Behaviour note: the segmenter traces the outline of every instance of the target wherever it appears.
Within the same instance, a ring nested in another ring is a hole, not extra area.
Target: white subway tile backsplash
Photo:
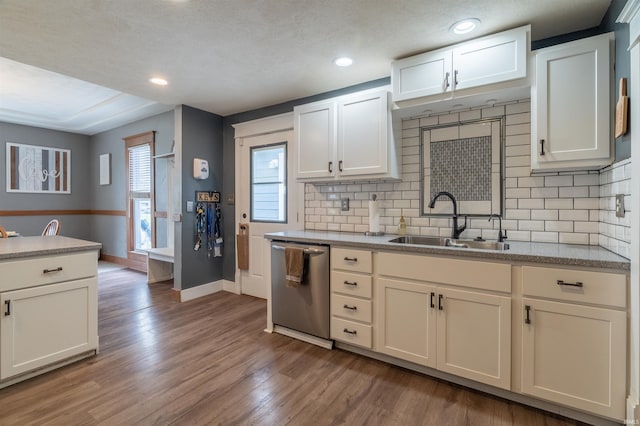
[[[536,242],[541,242],[558,243],[559,241],[559,237],[557,232],[532,232],[531,235],[531,241]]]
[[[533,209],[535,210],[531,210],[531,219],[536,220],[558,220],[558,210],[550,210],[552,209],[547,210],[545,209],[541,210],[537,210]]]
[[[573,176],[569,175],[567,176],[546,176],[545,179],[545,186],[573,186]]]
[[[446,123],[506,115],[506,120],[503,152],[505,157],[503,229],[508,229],[508,240],[598,245],[628,257],[630,248],[630,228],[629,215],[621,219],[615,216],[615,193],[622,193],[629,197],[633,189],[630,184],[631,160],[624,160],[599,171],[549,172],[531,175],[530,164],[531,139],[530,128],[530,101],[526,99],[519,102],[410,119],[402,122],[401,160],[403,165],[402,180],[397,182],[369,182],[305,184],[305,228],[330,231],[361,232],[368,230],[368,201],[375,192],[379,201],[381,231],[396,233],[400,214],[406,217],[409,234],[450,236],[452,222],[446,217],[420,217],[421,172],[419,168],[420,160],[421,128]],[[462,234],[464,238],[473,238],[480,235],[490,240],[497,237],[497,224],[482,218],[469,218],[469,229]],[[347,213],[340,210],[340,198],[350,198],[350,209]],[[445,129],[440,137],[451,137],[450,129]]]

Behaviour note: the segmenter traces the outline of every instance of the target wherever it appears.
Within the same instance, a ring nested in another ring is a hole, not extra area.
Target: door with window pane
[[[263,298],[268,298],[270,287],[270,262],[269,241],[263,237],[265,233],[283,231],[302,228],[303,219],[302,202],[303,185],[295,182],[292,172],[295,155],[292,131],[243,138],[236,152],[239,160],[237,164],[237,207],[238,223],[249,223],[249,270],[238,271],[237,279],[242,293]]]
[[[146,256],[145,250],[155,246],[155,217],[154,194],[154,176],[153,161],[154,131],[124,138],[126,145],[127,202],[127,210],[128,258],[138,262],[144,263]]]

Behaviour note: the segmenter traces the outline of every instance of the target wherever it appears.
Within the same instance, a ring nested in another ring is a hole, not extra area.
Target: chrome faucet
[[[501,216],[497,214],[491,214],[489,217],[489,222],[497,218],[499,219],[499,230],[497,242],[502,242],[507,239],[507,230],[505,229],[503,235],[501,221]]]
[[[458,228],[458,221],[457,202],[452,194],[448,192],[444,191],[436,194],[431,200],[429,205],[430,209],[435,207],[435,203],[438,198],[442,196],[448,197],[451,201],[453,205],[452,226],[452,239],[458,239],[461,233],[466,229],[467,223],[467,218],[465,215],[465,224]]]

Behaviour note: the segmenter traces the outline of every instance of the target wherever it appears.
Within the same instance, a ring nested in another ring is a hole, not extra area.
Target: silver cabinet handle
[[[345,305],[344,303],[343,308],[348,309],[353,311],[357,311],[357,306],[350,306],[346,304]]]
[[[326,251],[321,249],[310,248],[306,248],[302,251],[306,254],[321,254],[326,253]],[[283,246],[275,245],[271,245],[272,249],[285,251],[285,247]]]
[[[61,267],[59,267],[55,269],[45,269],[43,270],[43,274],[51,273],[56,272],[60,272],[64,269]]]
[[[574,283],[565,282],[562,280],[557,280],[557,285],[562,286],[568,286],[579,287],[583,287],[583,283],[578,281]]]

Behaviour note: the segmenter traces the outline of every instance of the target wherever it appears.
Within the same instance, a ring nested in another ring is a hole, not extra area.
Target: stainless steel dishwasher
[[[330,246],[273,241],[271,245],[271,286],[272,320],[274,324],[329,340],[330,334]],[[298,247],[304,249],[304,271],[302,281],[297,288],[288,287],[285,277],[285,247]]]

